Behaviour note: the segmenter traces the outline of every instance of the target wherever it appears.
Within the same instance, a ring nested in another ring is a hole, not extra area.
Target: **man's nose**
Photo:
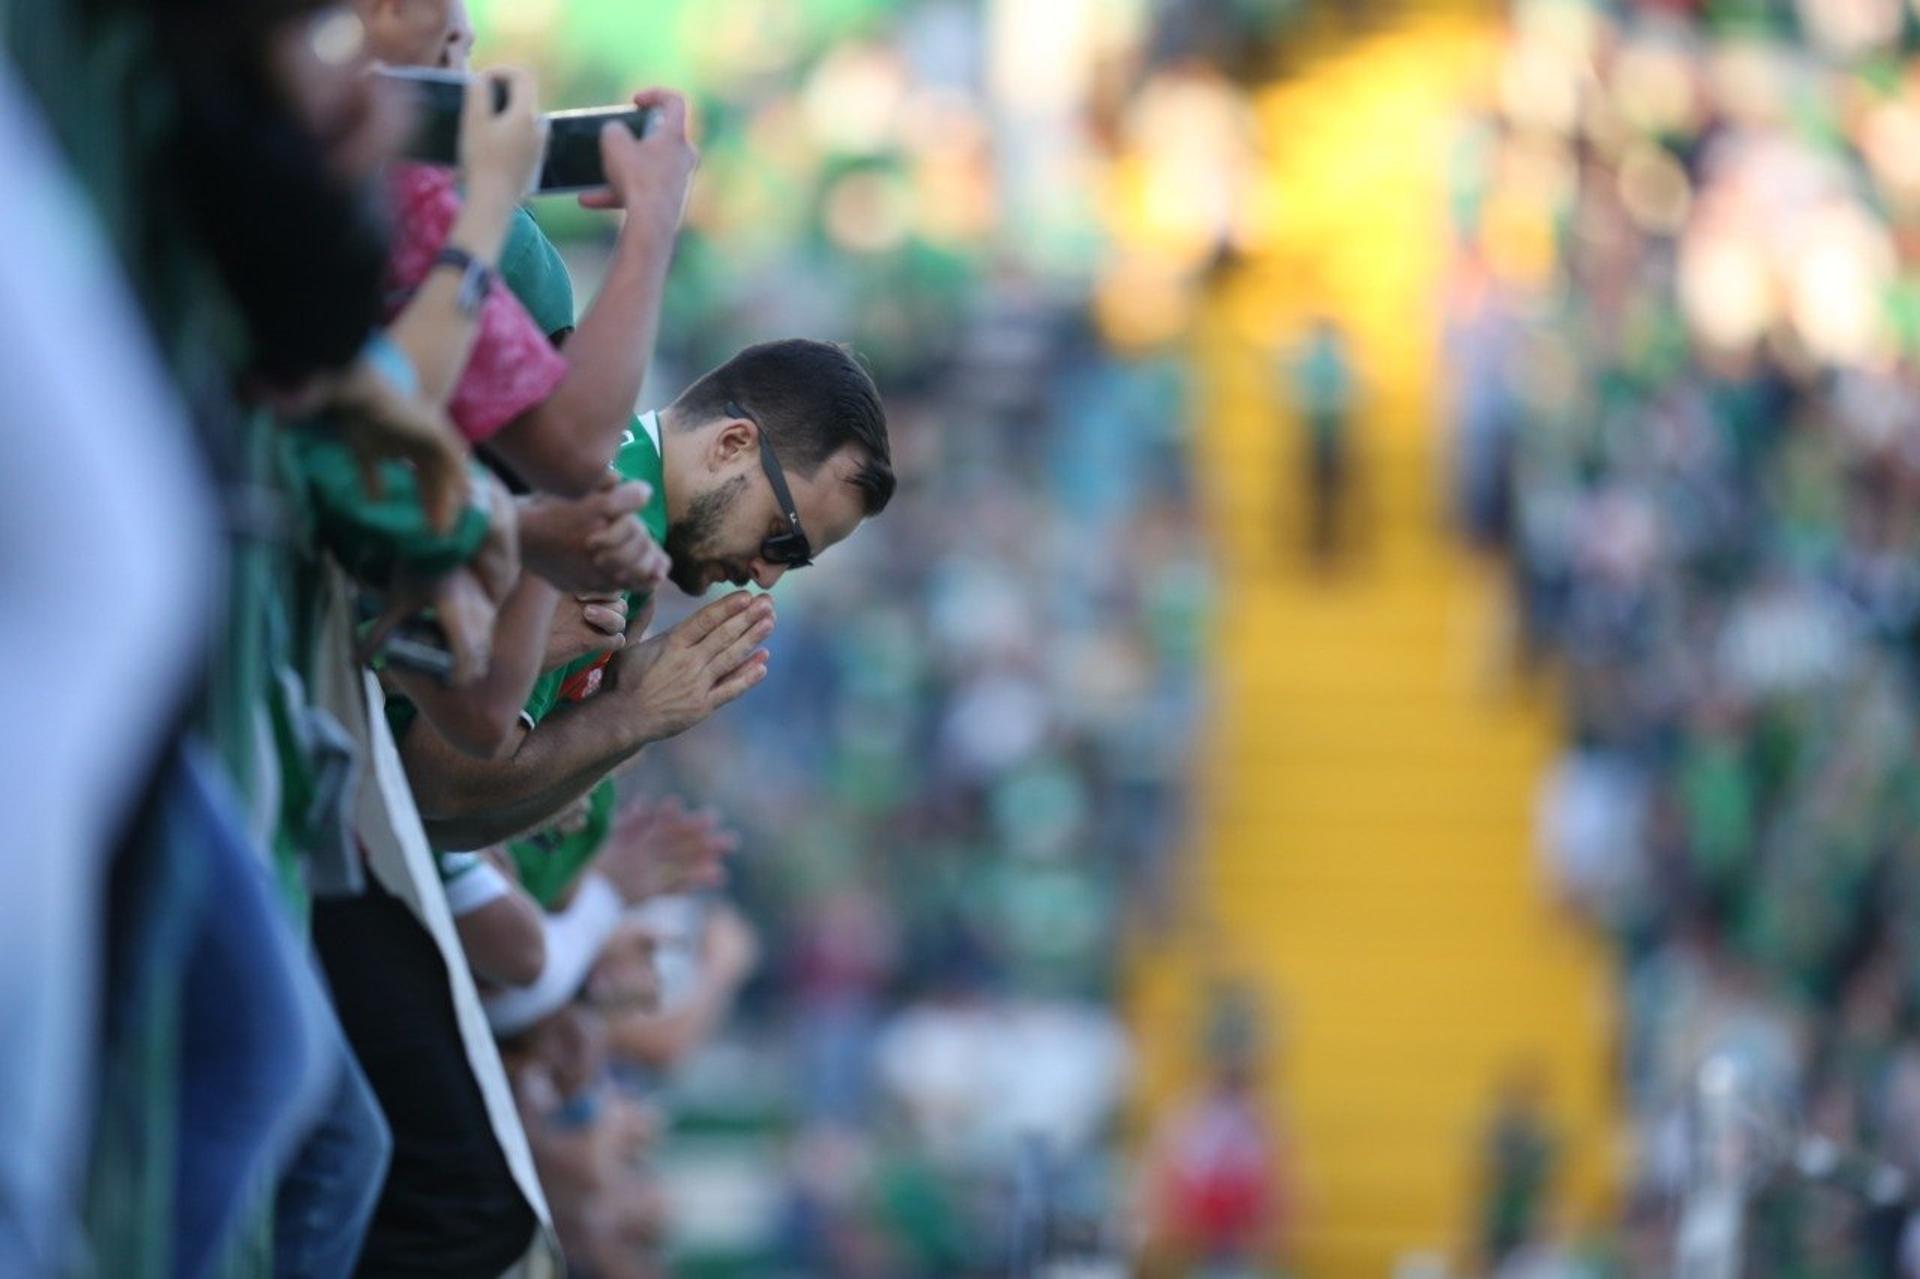
[[[774,565],[757,559],[752,564],[752,578],[756,585],[764,590],[770,590],[784,575],[787,570],[785,566]]]

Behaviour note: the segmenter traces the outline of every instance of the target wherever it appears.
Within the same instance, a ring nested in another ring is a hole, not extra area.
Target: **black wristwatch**
[[[457,301],[458,309],[463,316],[470,318],[477,317],[494,279],[494,271],[472,254],[456,246],[450,244],[441,249],[434,261],[433,268],[452,267],[462,272]]]

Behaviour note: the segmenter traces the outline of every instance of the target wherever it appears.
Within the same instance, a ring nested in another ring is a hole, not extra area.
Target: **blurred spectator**
[[[37,730],[30,760],[18,737],[0,773],[13,846],[43,854],[12,859],[13,882],[0,931],[7,939],[6,1040],[0,1063],[0,1251],[24,1272],[53,1273],[65,1267],[79,1234],[78,1194],[90,1121],[86,1081],[97,1067],[104,931],[98,910],[114,852],[188,692],[221,559],[190,432],[99,230],[51,143],[35,106],[0,61],[0,151],[11,158],[19,195],[0,210],[0,332],[8,336],[1,387],[0,538],[11,579],[0,643],[5,702]],[[151,621],[140,628],[73,626],[87,596],[102,582],[113,582],[130,615]],[[44,678],[70,662],[88,678],[71,681]],[[84,503],[64,499],[76,482],[92,497]],[[171,531],[168,539],[149,536],[151,521]]]
[[[1562,659],[1576,738],[1543,788],[1539,831],[1555,890],[1618,945],[1624,972],[1625,1088],[1637,1137],[1639,1187],[1625,1232],[1630,1251],[1651,1251],[1667,1210],[1705,1183],[1692,1112],[1706,1062],[1726,1062],[1760,1100],[1739,1175],[1757,1273],[1888,1273],[1920,1148],[1891,1116],[1915,1030],[1910,926],[1915,882],[1914,649],[1915,419],[1920,393],[1912,294],[1916,193],[1894,133],[1915,109],[1903,71],[1875,81],[1865,66],[1908,67],[1914,45],[1894,6],[1752,6],[1753,28],[1725,7],[1520,3],[1491,113],[1464,129],[1453,179],[1460,268],[1448,299],[1458,465],[1470,530],[1486,541],[1502,473],[1510,474],[1513,575],[1530,650]]]
[[[1541,1080],[1536,1068],[1525,1066],[1517,1069],[1503,1085],[1485,1135],[1482,1170],[1479,1254],[1482,1273],[1508,1275],[1510,1260],[1523,1250],[1543,1242],[1552,1200],[1552,1183],[1556,1172],[1557,1144],[1545,1114]]]
[[[1261,1091],[1270,1051],[1257,1006],[1243,993],[1224,989],[1216,998],[1207,1031],[1208,1078],[1202,1094],[1168,1112],[1153,1139],[1142,1181],[1147,1195],[1147,1274],[1202,1274],[1226,1279],[1272,1273],[1272,1267],[1288,1265],[1299,1205],[1288,1135],[1267,1118]]]
[[[1322,569],[1332,567],[1341,550],[1343,524],[1348,520],[1352,482],[1354,418],[1358,396],[1353,360],[1345,334],[1332,319],[1316,319],[1290,365],[1293,407],[1301,423],[1301,464],[1307,508],[1307,549]]]

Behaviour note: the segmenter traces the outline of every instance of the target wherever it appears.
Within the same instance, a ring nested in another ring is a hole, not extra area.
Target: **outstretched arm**
[[[508,748],[486,761],[465,756],[428,723],[415,723],[401,747],[420,812],[437,847],[478,847],[511,838],[548,821],[648,743],[676,735],[747,691],[765,677],[765,654],[757,648],[773,631],[772,601],[739,591],[693,614],[669,632],[620,651],[609,668],[608,685],[596,697],[557,709],[533,729],[517,728]]]

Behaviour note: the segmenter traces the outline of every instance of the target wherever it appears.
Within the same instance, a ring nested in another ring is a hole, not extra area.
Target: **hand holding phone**
[[[606,161],[606,138],[632,145],[645,137],[652,126],[653,114],[648,108],[606,107],[556,112],[548,116],[548,148],[536,190],[540,195],[595,191],[608,187],[611,170]]]
[[[383,67],[373,72],[377,81],[406,99],[415,121],[402,152],[410,160],[442,167],[457,167],[460,161],[462,124],[465,114],[468,87],[473,78],[461,73],[426,67]],[[487,78],[494,94],[492,105],[496,113],[506,106],[508,89],[505,83]]]
[[[470,192],[491,186],[513,204],[530,194],[547,147],[548,123],[538,112],[537,91],[533,77],[523,70],[511,69],[488,73],[466,85],[462,109],[459,159]]]
[[[646,129],[632,137],[601,127],[600,150],[604,168],[603,190],[590,190],[579,199],[584,207],[600,209],[626,209],[630,219],[640,218],[661,233],[671,235],[680,224],[698,155],[689,138],[687,102],[683,96],[670,90],[652,89],[635,94],[633,106],[649,120]]]
[[[409,95],[417,122],[404,153],[419,163],[466,169],[470,182],[484,165],[506,171],[525,160],[534,95],[532,78],[522,71],[493,71],[474,77],[434,68],[383,68],[376,74]],[[531,187],[535,193],[595,192],[618,182],[605,162],[610,124],[625,126],[614,142],[636,143],[646,136],[658,111],[650,95],[638,95],[634,105],[564,111],[537,118],[546,146],[534,150],[540,167]],[[467,91],[476,80],[491,87],[491,99]],[[624,207],[616,201],[594,207]],[[684,103],[680,103],[680,119],[684,122]]]
[[[629,221],[639,219],[664,235],[678,230],[687,205],[687,189],[700,158],[687,134],[687,100],[669,88],[648,88],[634,95],[634,106],[654,117],[644,137],[628,138],[610,130],[601,135],[601,153],[608,171],[604,189],[580,196],[580,203],[591,209],[626,209]]]

